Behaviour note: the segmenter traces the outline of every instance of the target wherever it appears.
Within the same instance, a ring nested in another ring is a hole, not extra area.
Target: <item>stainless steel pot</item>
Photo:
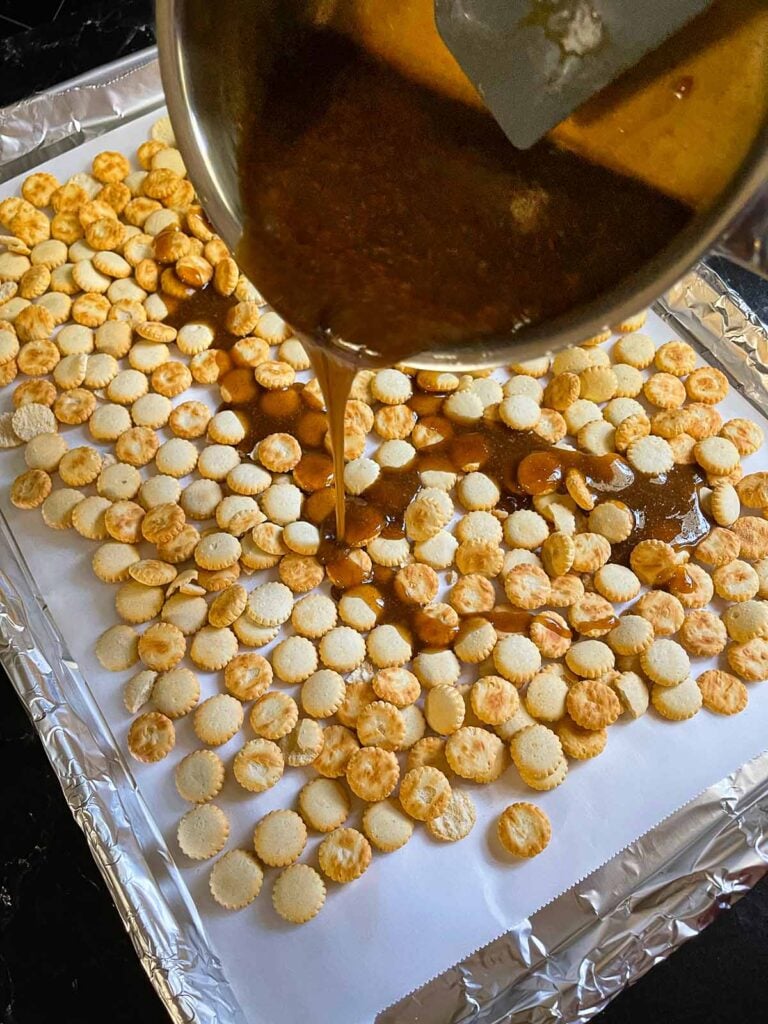
[[[297,21],[306,5],[302,0],[157,0],[157,28],[162,78],[175,132],[191,178],[213,224],[230,247],[236,249],[244,221],[238,180],[236,151],[240,132],[253,97],[241,93],[242,77],[227,70],[265,58]],[[711,209],[698,215],[662,252],[598,299],[570,310],[567,314],[515,334],[458,346],[445,351],[431,349],[408,358],[415,368],[455,367],[470,369],[515,362],[578,342],[646,307],[685,273],[701,257],[713,249],[768,278],[768,124],[766,120],[736,175]]]

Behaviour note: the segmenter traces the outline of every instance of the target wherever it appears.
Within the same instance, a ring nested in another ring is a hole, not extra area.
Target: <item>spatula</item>
[[[435,0],[435,19],[440,36],[514,146],[528,149],[576,108],[655,48],[711,4],[712,0]]]

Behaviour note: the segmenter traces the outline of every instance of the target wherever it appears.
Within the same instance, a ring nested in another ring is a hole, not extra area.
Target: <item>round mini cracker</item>
[[[260,793],[272,788],[279,781],[283,774],[285,762],[280,748],[274,742],[261,738],[248,741],[238,752],[233,760],[233,774],[240,786],[250,792]]]
[[[209,623],[216,628],[222,628],[232,625],[244,611],[248,594],[244,587],[237,584],[233,584],[219,593],[209,607],[208,616]]]
[[[214,856],[222,850],[229,835],[230,827],[228,819],[223,810],[213,803],[202,803],[187,812],[180,821],[177,830],[177,841],[183,853],[192,860],[204,860]]]
[[[444,774],[437,768],[428,765],[411,769],[406,773],[401,782],[399,795],[400,803],[408,815],[417,820],[426,821],[446,811],[451,795],[451,786]]]
[[[275,882],[272,895],[273,906],[278,915],[288,922],[298,924],[306,923],[317,915],[325,902],[326,891],[324,882],[318,872],[307,864],[293,864],[284,870]]]
[[[92,567],[96,576],[104,582],[122,582],[128,578],[129,569],[132,565],[140,560],[140,552],[134,545],[120,542],[108,542],[101,545],[95,552],[92,558]]]
[[[510,805],[502,812],[497,823],[497,836],[503,848],[515,857],[530,858],[538,855],[547,847],[551,838],[551,826],[548,816],[538,806],[525,802],[518,802]]]
[[[366,653],[365,640],[353,629],[346,626],[336,626],[325,634],[320,640],[319,649],[320,658],[324,665],[339,672],[351,672],[363,662]]]
[[[307,829],[300,815],[291,810],[279,809],[268,813],[254,826],[253,841],[255,852],[262,862],[272,867],[284,867],[295,862],[303,852],[307,839]]]
[[[747,687],[735,676],[727,672],[715,669],[706,671],[699,675],[696,681],[702,695],[703,706],[714,713],[722,715],[731,715],[739,713],[746,708],[748,701],[748,694]]]
[[[194,553],[195,562],[202,569],[213,571],[229,568],[237,563],[241,554],[241,545],[237,538],[227,533],[215,532],[202,537],[196,546]]]
[[[198,749],[187,755],[177,764],[174,774],[174,779],[177,791],[183,799],[193,803],[205,803],[215,798],[222,788],[225,775],[224,763],[215,752],[205,749]]]
[[[698,657],[714,657],[725,648],[728,638],[726,627],[721,617],[716,613],[707,609],[695,609],[687,614],[678,634],[680,642],[689,654]],[[731,607],[740,607],[738,604]]]
[[[299,793],[298,802],[300,812],[307,825],[316,831],[328,833],[342,825],[349,815],[351,807],[349,798],[343,786],[333,779],[319,778],[306,783]]]
[[[510,742],[510,751],[512,759],[519,771],[535,777],[543,778],[557,769],[562,760],[563,752],[561,743],[555,732],[543,725],[535,724],[524,728],[514,734]]]
[[[136,624],[147,622],[159,615],[164,603],[164,590],[160,587],[148,587],[134,580],[129,580],[121,585],[115,596],[115,605],[118,615],[126,622]]]
[[[621,705],[616,695],[609,686],[597,679],[580,679],[570,687],[566,701],[566,706],[569,714],[576,723],[584,728],[597,730],[613,723],[621,714]]]
[[[363,812],[362,821],[362,829],[369,841],[379,850],[383,852],[392,852],[404,846],[412,836],[414,829],[414,824],[392,800],[382,800],[367,806]]]
[[[143,481],[138,491],[138,501],[146,511],[160,504],[178,504],[181,494],[181,487],[177,479],[160,474]],[[195,529],[189,524],[177,537],[182,539]],[[194,543],[189,548],[189,554],[184,555],[185,560],[194,549]],[[195,544],[198,536],[195,531]]]
[[[536,565],[521,563],[512,567],[504,576],[504,590],[509,601],[514,607],[526,610],[535,610],[549,603],[551,596],[551,584],[549,578],[543,569]],[[574,549],[574,558],[576,553]]]
[[[614,603],[625,603],[633,599],[639,594],[641,587],[640,581],[632,570],[622,565],[611,563],[602,565],[594,574],[593,579],[595,588],[602,596]]]
[[[296,602],[293,606],[290,616],[292,626],[299,635],[314,639],[320,638],[337,624],[337,606],[330,598],[322,594],[309,594]]]
[[[316,718],[327,718],[334,714],[341,705],[345,695],[346,685],[342,676],[331,670],[323,669],[315,672],[304,681],[301,692],[301,701],[304,711],[309,715]]]
[[[383,700],[402,708],[414,703],[420,695],[421,687],[417,678],[413,673],[402,667],[393,667],[379,670],[372,679],[372,686],[377,696]]]
[[[143,559],[129,566],[129,574],[132,579],[148,587],[163,587],[173,582],[177,576],[177,570],[171,565],[156,559]]]
[[[471,797],[465,792],[458,790],[453,790],[447,806],[442,813],[426,821],[427,830],[432,837],[443,842],[456,842],[466,837],[472,830],[476,822],[477,812]]]
[[[374,747],[365,747],[356,751],[350,756],[346,769],[346,780],[353,793],[362,799],[371,802],[379,801],[389,796],[397,785],[400,775],[399,764],[395,753]]]
[[[655,636],[670,636],[678,631],[685,618],[685,611],[679,599],[673,595],[661,590],[649,590],[641,596],[632,608],[632,612],[646,619],[653,628]]]
[[[759,578],[755,569],[742,559],[735,559],[715,569],[712,576],[715,591],[719,597],[732,602],[741,602],[749,600],[755,597],[759,589]]]
[[[136,467],[118,462],[103,466],[96,482],[96,488],[99,494],[116,503],[130,500],[135,497],[141,485],[141,477]]]
[[[293,595],[289,588],[280,582],[269,582],[260,585],[253,589],[249,596],[246,612],[249,618],[258,625],[269,627],[280,625],[290,617],[293,607]]]
[[[749,600],[747,601],[729,606],[723,614],[722,619],[730,639],[739,642],[745,642],[760,637],[768,637],[768,601]]]
[[[608,733],[606,728],[594,730],[581,727],[568,718],[564,718],[555,725],[555,729],[559,738],[566,756],[578,760],[587,760],[599,755],[605,749]]]
[[[273,691],[264,694],[257,699],[250,713],[249,720],[251,727],[257,735],[270,740],[276,741],[289,734],[297,724],[299,715],[298,707],[293,698],[283,692]]]
[[[339,778],[345,774],[348,762],[353,753],[361,747],[354,733],[343,725],[334,724],[323,728],[323,748],[312,763],[313,768],[321,775],[328,778]]]
[[[427,722],[432,729],[440,735],[449,735],[456,732],[462,725],[465,717],[465,704],[461,693],[452,685],[445,685],[441,684],[428,691],[424,704],[424,711]]]
[[[180,593],[174,593],[166,600],[161,613],[161,618],[175,626],[186,636],[192,636],[203,627],[207,620],[208,607],[204,599],[199,596]]]
[[[21,441],[28,442],[42,434],[55,434],[57,430],[57,424],[54,414],[48,406],[40,403],[29,402],[16,408],[11,417],[11,424],[14,432]]]
[[[757,637],[748,641],[729,644],[726,650],[726,657],[730,668],[742,678],[748,682],[764,681],[768,676],[768,639],[761,637]]]
[[[565,715],[568,686],[562,676],[554,672],[543,669],[528,685],[525,695],[525,708],[532,717],[538,721],[545,722],[557,722]]]
[[[247,851],[239,849],[227,851],[214,865],[209,876],[209,886],[212,897],[221,906],[227,909],[236,910],[246,907],[259,895],[263,882],[263,871],[253,855]]]
[[[690,671],[690,661],[686,652],[681,645],[671,640],[662,638],[654,640],[653,644],[640,654],[640,663],[644,672],[652,682],[662,686],[675,686],[682,682],[688,675]]]
[[[420,768],[424,765],[430,765],[435,768],[439,768],[443,775],[451,774],[451,767],[445,758],[445,739],[441,736],[425,736],[415,742],[408,754],[408,760],[407,764],[409,771],[413,768]]]
[[[132,722],[128,732],[127,741],[128,750],[136,760],[146,763],[153,763],[163,759],[168,755],[175,745],[175,729],[172,721],[166,716],[155,710],[141,715]]]
[[[615,653],[619,655],[630,655],[639,654],[653,644],[654,632],[652,624],[645,618],[639,615],[625,614],[620,618],[618,624],[606,635],[606,641]]]
[[[566,665],[575,675],[587,679],[598,679],[614,667],[614,653],[608,645],[599,640],[583,640],[571,645],[565,656]]]
[[[502,637],[495,646],[493,650],[493,663],[500,675],[516,685],[521,685],[533,678],[541,667],[541,654],[533,641],[523,636],[513,634]]]
[[[223,744],[233,737],[243,724],[244,714],[241,703],[228,694],[217,694],[202,702],[196,709],[193,718],[193,729],[198,738],[204,743],[211,746],[218,746]]]
[[[224,670],[224,684],[228,692],[233,696],[242,701],[254,700],[262,696],[270,686],[273,678],[272,668],[268,660],[254,651],[237,655],[229,661]]]
[[[39,507],[45,500],[51,492],[52,484],[51,478],[44,470],[30,469],[16,477],[11,486],[10,493],[10,500],[15,507],[26,510]],[[74,486],[73,481],[62,478],[64,482]]]
[[[101,666],[108,671],[122,671],[130,669],[139,659],[138,649],[139,634],[129,625],[116,625],[107,629],[96,642],[94,652]]]
[[[182,632],[170,623],[160,622],[148,627],[139,639],[138,648],[139,657],[146,667],[161,672],[168,671],[179,663],[186,653],[186,641]]]
[[[501,775],[505,766],[504,744],[497,736],[482,728],[471,726],[464,726],[446,739],[445,756],[452,771],[461,777],[473,781],[485,783],[493,781]]]
[[[295,727],[286,735],[279,742],[287,764],[292,767],[305,767],[313,763],[322,750],[324,742],[324,731],[317,721],[309,718],[300,718]]]
[[[321,869],[326,876],[337,883],[348,883],[360,877],[366,870],[370,864],[372,857],[371,847],[366,837],[354,828],[338,828],[327,836],[318,847],[318,858]]]
[[[194,708],[200,698],[200,686],[198,678],[190,669],[178,668],[161,673],[157,678],[154,684],[152,694],[152,701],[157,709],[171,719],[182,717]]]
[[[43,521],[49,528],[57,530],[67,529],[72,526],[72,517],[74,510],[84,499],[83,492],[68,488],[62,488],[52,491],[42,504],[41,513]]]
[[[229,627],[217,628],[210,626],[205,626],[194,636],[190,646],[189,655],[194,664],[205,670],[216,671],[224,668],[238,652],[238,641],[236,636]]]
[[[675,686],[663,686],[655,683],[651,690],[651,702],[656,711],[663,717],[672,721],[682,721],[692,717],[699,711],[703,704],[703,697],[702,692],[693,677],[689,676]]]
[[[170,439],[160,446],[155,456],[155,464],[159,474],[180,478],[184,477],[194,470],[198,461],[198,451],[191,442],[179,437]]]
[[[480,721],[486,724],[497,725],[509,719],[516,712],[519,705],[519,696],[513,684],[499,676],[490,675],[478,679],[473,685],[470,691],[470,702],[473,711]]]
[[[729,390],[728,379],[722,371],[706,365],[695,370],[686,378],[685,386],[688,397],[691,401],[708,405],[716,404],[724,399]]]
[[[283,681],[290,684],[303,682],[317,670],[318,658],[316,649],[312,642],[306,638],[297,636],[289,636],[274,647],[271,656],[272,664],[275,675]]]

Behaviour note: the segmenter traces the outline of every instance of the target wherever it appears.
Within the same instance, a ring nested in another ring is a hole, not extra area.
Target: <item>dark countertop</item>
[[[136,1024],[162,1024],[169,1019],[147,981],[80,832],[73,821],[43,751],[7,679],[0,673],[0,946],[0,1024]],[[768,1018],[768,877],[736,906],[614,1001],[596,1024],[741,1024]],[[107,0],[0,0],[0,106],[153,43],[152,0],[125,0],[117,5]]]

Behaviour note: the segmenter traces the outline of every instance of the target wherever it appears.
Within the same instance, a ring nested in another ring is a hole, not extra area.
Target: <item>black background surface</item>
[[[146,979],[78,828],[74,824],[41,746],[5,676],[0,676],[0,1021],[5,1024],[159,1024],[169,1020]],[[745,899],[617,999],[595,1020],[602,1024],[750,1024],[768,1019],[768,879],[764,879]],[[0,106],[154,43],[151,0],[0,0]]]

